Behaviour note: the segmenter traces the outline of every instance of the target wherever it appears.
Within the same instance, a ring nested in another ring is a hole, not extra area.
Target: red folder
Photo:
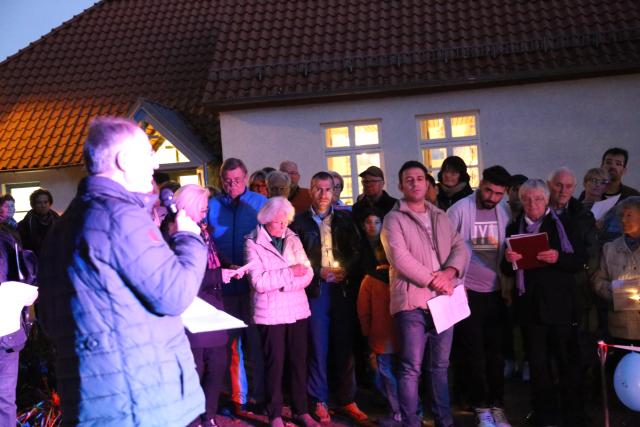
[[[531,269],[543,267],[548,265],[547,263],[537,260],[536,256],[540,252],[550,249],[547,232],[541,233],[514,235],[506,239],[507,241],[507,246],[513,251],[522,255],[522,259],[512,263],[514,270],[521,269]]]

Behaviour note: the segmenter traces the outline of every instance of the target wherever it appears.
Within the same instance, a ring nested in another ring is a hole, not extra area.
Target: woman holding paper
[[[271,427],[284,427],[281,415],[283,402],[282,385],[285,358],[289,360],[289,367],[291,374],[292,409],[298,422],[307,427],[319,426],[308,413],[307,404],[307,343],[308,319],[311,315],[305,290],[314,275],[299,237],[288,228],[294,216],[294,208],[288,200],[282,197],[275,197],[268,200],[258,213],[259,226],[246,238],[245,250],[251,285],[252,320],[258,327],[262,342],[265,358],[265,384],[267,395],[267,411]]]
[[[228,336],[226,330],[194,333],[185,330],[190,343],[202,387],[205,394],[206,404],[206,412],[191,425],[213,427],[217,426],[215,416],[217,412],[219,396],[223,385],[223,380],[228,367],[227,344]],[[222,269],[213,240],[210,236],[207,226],[203,221],[206,215],[208,206],[209,190],[193,184],[188,184],[177,190],[174,196],[174,200],[178,210],[184,210],[187,215],[201,226],[201,235],[208,249],[207,269],[197,296],[221,311],[223,309],[222,298],[222,283],[230,281],[227,275],[231,270]],[[165,218],[165,224],[170,235],[174,227],[174,223]]]
[[[577,295],[574,274],[582,269],[585,262],[584,249],[579,243],[578,227],[570,221],[563,222],[549,206],[549,191],[543,180],[531,179],[520,186],[519,195],[524,212],[507,227],[506,235],[547,233],[549,249],[539,251],[535,258],[543,264],[537,268],[513,270],[513,263],[522,259],[522,255],[509,248],[505,249],[505,259],[502,265],[503,273],[516,276],[516,296],[514,301],[518,317],[527,331],[526,338],[528,342],[534,415],[535,425],[564,425],[579,426],[584,425],[584,411],[582,405],[578,366],[577,341],[578,323],[582,309]],[[560,379],[561,409],[553,375],[550,369],[552,358],[556,361]]]
[[[609,334],[620,344],[640,343],[640,195],[624,199],[619,205],[618,211],[624,235],[604,245],[600,267],[594,280],[595,292],[609,302],[608,325]],[[621,288],[627,288],[626,294]]]

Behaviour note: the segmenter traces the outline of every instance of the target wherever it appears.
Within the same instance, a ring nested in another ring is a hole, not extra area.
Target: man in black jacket
[[[312,178],[310,191],[312,202],[310,209],[297,214],[290,228],[297,233],[304,247],[315,275],[307,289],[311,311],[310,326],[310,347],[308,389],[310,396],[315,403],[314,414],[322,423],[328,423],[330,419],[327,404],[329,396],[328,377],[328,357],[332,358],[337,383],[336,398],[342,412],[353,419],[360,421],[366,420],[367,416],[359,410],[354,401],[356,390],[353,347],[355,304],[357,281],[361,275],[359,271],[359,234],[348,212],[334,210],[331,205],[334,186],[333,177],[328,172],[318,172]]]
[[[382,218],[395,206],[397,199],[393,198],[383,189],[385,183],[383,171],[379,167],[371,166],[360,174],[363,190],[363,194],[353,206],[352,212],[354,220],[361,232],[366,213],[373,210]]]

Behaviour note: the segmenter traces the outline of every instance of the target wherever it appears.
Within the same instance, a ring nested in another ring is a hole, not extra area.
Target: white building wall
[[[586,169],[599,166],[602,151],[616,145],[630,151],[629,167],[623,182],[640,189],[640,74],[630,75],[503,87],[358,101],[225,112],[220,115],[223,156],[242,158],[250,171],[267,166],[277,167],[281,160],[288,159],[299,163],[301,182],[306,187],[313,173],[326,168],[323,134],[321,124],[371,119],[380,119],[380,133],[388,192],[398,197],[396,172],[403,162],[410,159],[421,160],[416,115],[479,110],[478,127],[481,142],[480,153],[481,168],[497,164],[503,165],[512,173],[522,173],[530,177],[544,178],[554,167],[567,166],[575,170],[580,182],[576,196],[582,188],[581,179]]]
[[[54,201],[52,208],[59,213],[64,212],[76,193],[78,184],[83,177],[87,175],[83,167],[69,167],[67,168],[34,171],[6,172],[0,173],[1,192],[5,193],[7,184],[39,182],[41,186],[49,190],[52,194]]]

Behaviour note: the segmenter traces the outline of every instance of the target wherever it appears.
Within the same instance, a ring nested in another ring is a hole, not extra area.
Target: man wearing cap
[[[304,188],[299,186],[300,175],[297,164],[294,161],[286,160],[279,165],[279,171],[288,174],[291,181],[288,199],[294,207],[296,214],[307,211],[311,205],[312,199],[308,188]]]
[[[384,173],[379,167],[371,166],[360,174],[363,192],[359,199],[354,205],[352,211],[355,222],[361,228],[367,212],[374,211],[382,218],[395,206],[397,200],[389,195],[384,189]]]

